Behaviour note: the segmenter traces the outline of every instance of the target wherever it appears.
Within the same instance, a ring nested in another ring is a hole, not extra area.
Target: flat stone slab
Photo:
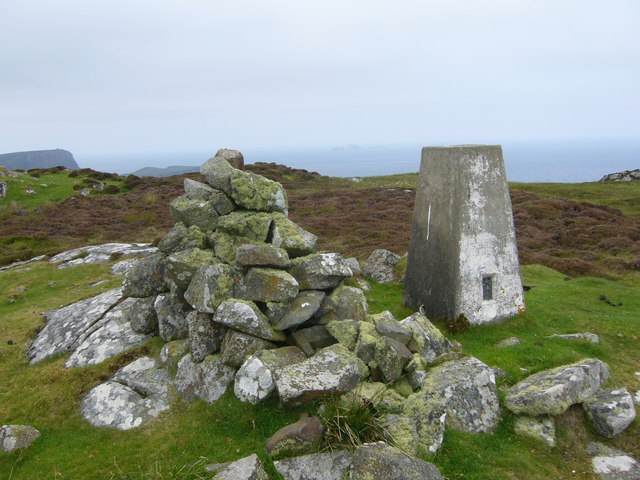
[[[351,459],[352,455],[346,451],[327,452],[301,456],[275,461],[274,465],[277,471],[282,475],[285,480],[344,480],[351,464]]]
[[[141,334],[133,331],[127,313],[137,299],[129,299],[125,300],[108,312],[104,316],[95,326],[97,327],[74,351],[64,365],[66,367],[80,367],[98,364],[124,351],[143,344],[153,336],[149,334]]]
[[[27,354],[31,365],[57,354],[72,352],[95,330],[94,326],[98,323],[109,309],[121,299],[123,288],[117,288],[88,299],[54,310],[42,313],[47,322],[30,345]]]
[[[120,257],[137,256],[147,256],[157,253],[158,249],[149,243],[108,243],[102,245],[86,246],[63,252],[52,257],[49,261],[52,263],[59,263],[58,268],[66,268],[80,265],[107,263],[114,260],[114,254]]]
[[[152,419],[158,417],[160,413],[169,409],[169,375],[167,369],[158,367],[155,360],[148,357],[142,357],[119,370],[112,379],[92,389],[84,398],[81,405],[81,412],[83,417],[94,426],[112,428],[120,430],[127,430],[138,427]]]
[[[535,416],[548,415],[559,415],[568,409],[571,405],[582,402],[597,392],[605,381],[609,378],[609,368],[605,363],[597,359],[586,359],[582,361],[537,373],[526,378],[507,391],[505,402],[506,407],[515,413]]]
[[[0,451],[9,453],[15,451],[15,450],[29,447],[40,435],[40,431],[29,425],[3,425],[0,429]]]
[[[585,340],[590,342],[594,344],[599,344],[599,336],[595,334],[589,333],[577,333],[575,334],[556,334],[544,337],[547,338],[558,338],[570,340]]]
[[[602,390],[597,393],[583,402],[583,407],[589,417],[593,422],[595,430],[600,434],[608,438],[612,438],[625,430],[636,419],[636,411],[634,405],[633,398],[626,388],[619,389],[610,389]]]
[[[600,480],[636,480],[640,479],[640,464],[632,457],[624,452],[597,442],[593,442],[587,446],[587,454],[591,457],[591,461],[594,472],[599,476]]]

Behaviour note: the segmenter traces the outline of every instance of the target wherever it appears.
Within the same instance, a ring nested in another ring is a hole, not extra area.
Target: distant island
[[[49,150],[29,151],[0,154],[0,165],[5,167],[10,170],[14,170],[18,169],[27,170],[37,168],[45,168],[61,166],[71,169],[78,169],[79,167],[70,151],[60,149]]]
[[[163,168],[155,167],[145,167],[134,172],[131,173],[137,176],[164,177],[183,174],[184,173],[198,172],[200,168],[199,166],[193,166],[175,165]]]

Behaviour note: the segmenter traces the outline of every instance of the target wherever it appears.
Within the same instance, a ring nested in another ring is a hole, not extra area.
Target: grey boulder
[[[283,330],[300,325],[310,319],[318,310],[325,296],[325,292],[311,290],[301,292],[292,300],[283,316],[280,319],[275,326],[276,329]]]
[[[556,443],[555,428],[553,417],[546,416],[540,417],[518,416],[515,421],[514,426],[514,430],[516,434],[534,439],[550,447],[554,447]]]
[[[279,247],[285,250],[289,255],[292,258],[308,255],[314,253],[317,249],[318,238],[313,234],[305,230],[298,225],[287,218],[284,214],[278,213],[274,213],[272,217],[273,221],[272,226],[272,238],[271,242],[275,247]]]
[[[213,477],[212,480],[270,480],[260,460],[255,453],[252,455],[230,463],[226,466]]]
[[[220,350],[221,358],[224,363],[235,368],[239,368],[249,356],[259,352],[263,350],[276,348],[275,344],[263,339],[231,329],[229,329],[224,338]]]
[[[40,431],[29,425],[3,425],[0,429],[0,451],[9,453],[19,449],[28,448],[40,435]]]
[[[164,280],[165,268],[164,257],[159,254],[146,257],[137,262],[126,274],[123,285],[124,290],[123,295],[129,297],[143,298],[162,293],[168,290]]]
[[[202,361],[209,355],[216,352],[220,349],[222,342],[227,330],[224,326],[215,323],[212,319],[212,314],[202,313],[195,311],[190,311],[186,317],[188,328],[189,347],[193,362],[198,363]]]
[[[269,268],[254,267],[249,269],[247,273],[244,277],[236,292],[237,298],[245,300],[265,302],[286,302],[295,298],[298,293],[299,287],[298,283],[294,277],[285,271]]]
[[[234,169],[227,159],[217,155],[206,161],[200,168],[200,172],[205,178],[208,184],[214,188],[220,190],[228,195],[231,195],[231,176],[234,170]]]
[[[144,298],[137,298],[133,300],[127,314],[132,330],[137,333],[144,334],[150,334],[158,331],[158,324],[157,315],[154,306],[156,295]]]
[[[411,351],[420,355],[430,363],[436,360],[437,357],[448,352],[452,349],[452,344],[425,316],[418,313],[416,313],[411,316],[401,321],[401,325],[410,329],[412,333],[411,340],[406,344]]]
[[[608,438],[612,438],[625,430],[636,419],[636,411],[634,405],[633,398],[626,388],[619,389],[608,389],[599,391],[593,396],[584,401],[582,405],[588,416],[593,422],[596,431],[600,434]]]
[[[214,321],[245,333],[271,341],[282,341],[286,338],[283,333],[274,329],[267,318],[253,302],[236,299],[230,299],[220,304],[214,316]]]
[[[398,449],[383,442],[365,444],[357,447],[353,456],[350,471],[350,480],[369,480],[374,479],[397,480],[444,480],[437,467],[430,463],[408,455]]]
[[[338,451],[299,456],[276,461],[274,463],[275,468],[285,480],[344,480],[351,464],[351,455],[348,451]]]
[[[241,265],[246,266],[265,266],[285,268],[290,266],[290,260],[286,250],[269,244],[246,244],[237,248],[235,256],[235,260]]]
[[[178,369],[173,384],[184,400],[189,401],[198,398],[208,403],[213,403],[224,393],[228,385],[233,381],[235,373],[235,369],[222,362],[219,355],[215,354],[207,357],[200,363],[194,363],[191,358],[191,354],[186,354],[178,363]]]
[[[201,231],[213,231],[217,227],[219,215],[212,200],[192,200],[185,196],[179,196],[170,203],[170,211],[172,219],[177,223],[183,223],[186,227],[194,226],[198,227]]]
[[[382,283],[397,282],[401,280],[400,276],[396,274],[396,267],[402,257],[392,252],[384,249],[376,249],[372,253],[365,262],[362,268],[362,273],[378,283]]]
[[[154,307],[158,322],[159,336],[166,342],[183,338],[187,338],[188,334],[188,324],[186,318],[187,310],[184,304],[179,301],[172,295],[158,295],[154,303]]]
[[[292,267],[291,272],[298,282],[301,290],[323,290],[336,287],[343,278],[352,276],[352,272],[345,261],[341,254],[334,253],[320,253],[297,258],[292,261]]]
[[[231,190],[230,196],[236,203],[239,206],[249,210],[269,212],[280,212],[286,215],[288,211],[288,201],[286,192],[280,183],[268,179],[262,176],[252,173],[239,170],[234,170],[231,174],[230,184]]]

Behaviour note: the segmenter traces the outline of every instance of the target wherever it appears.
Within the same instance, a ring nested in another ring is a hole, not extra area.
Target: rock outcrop
[[[59,149],[50,150],[28,151],[0,154],[0,164],[10,170],[20,169],[27,170],[37,168],[46,168],[60,166],[72,169],[78,169],[79,167],[70,151]]]
[[[640,168],[635,170],[627,170],[622,172],[618,172],[605,175],[598,181],[602,182],[606,182],[610,181],[617,182],[625,182],[629,181],[640,180]]]

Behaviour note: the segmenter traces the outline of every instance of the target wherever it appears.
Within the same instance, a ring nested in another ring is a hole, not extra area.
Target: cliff
[[[59,166],[63,166],[72,169],[78,169],[79,167],[70,151],[59,149],[46,150],[19,152],[0,154],[0,165],[12,170],[19,169],[27,170],[35,168],[45,168]]]

